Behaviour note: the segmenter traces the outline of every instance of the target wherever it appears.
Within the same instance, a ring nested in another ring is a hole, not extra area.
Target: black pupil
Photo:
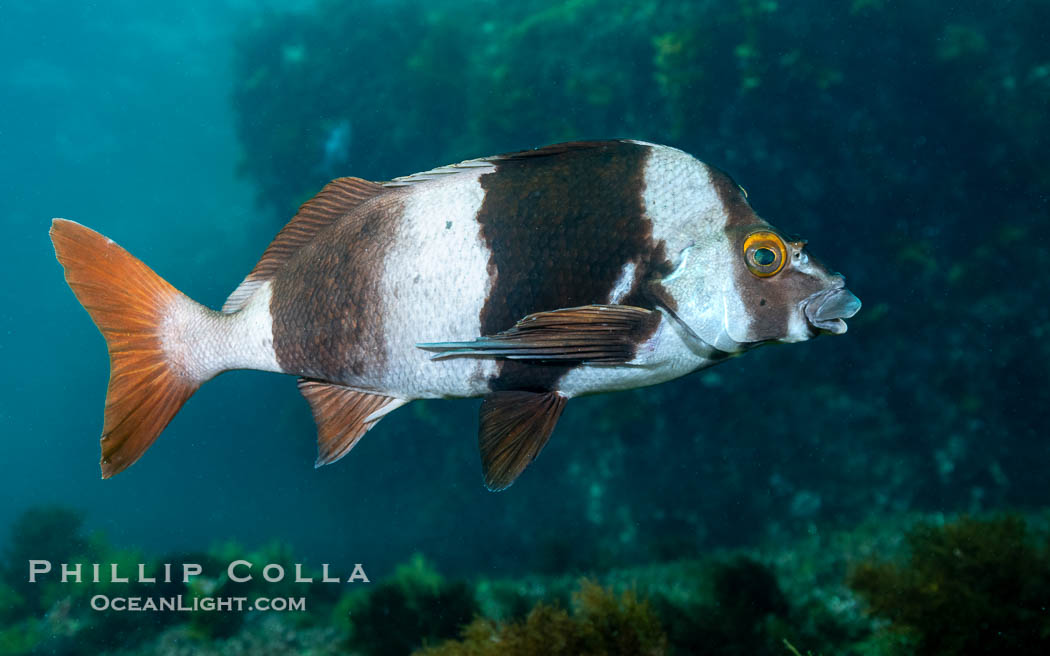
[[[767,266],[772,264],[775,260],[775,254],[770,248],[760,248],[755,250],[754,257],[755,262],[760,266]]]

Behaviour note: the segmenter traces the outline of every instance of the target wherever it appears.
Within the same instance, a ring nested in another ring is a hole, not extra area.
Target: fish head
[[[725,308],[734,307],[736,314],[724,314],[725,328],[732,341],[743,344],[758,344],[772,341],[789,343],[807,340],[820,334],[843,334],[848,329],[845,320],[855,315],[861,307],[861,301],[846,288],[844,276],[830,270],[807,251],[807,242],[796,237],[788,237],[763,221],[750,226],[734,229],[736,257],[733,266],[733,289],[740,300],[737,304],[725,304]]]
[[[768,343],[790,343],[804,341],[821,334],[841,334],[847,331],[846,319],[855,315],[861,307],[861,301],[846,288],[844,276],[829,269],[809,252],[806,241],[785,234],[755,214],[741,189],[733,183],[731,190],[724,187],[728,176],[714,171],[724,179],[718,194],[722,201],[717,215],[704,217],[687,246],[679,252],[673,273],[653,283],[651,288],[658,303],[681,324],[692,338],[717,351],[734,354]]]

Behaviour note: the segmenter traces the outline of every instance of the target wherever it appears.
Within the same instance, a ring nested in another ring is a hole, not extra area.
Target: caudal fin
[[[177,318],[186,314],[187,308],[196,308],[202,313],[210,312],[179,292],[144,264],[108,238],[77,223],[54,218],[50,232],[57,258],[64,268],[66,281],[104,336],[109,350],[111,368],[101,441],[101,467],[103,479],[117,474],[135,462],[150,446],[186,401],[206,379],[188,362],[184,350],[170,346],[185,337]]]

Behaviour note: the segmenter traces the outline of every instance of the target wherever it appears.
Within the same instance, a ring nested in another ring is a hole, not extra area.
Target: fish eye
[[[755,250],[754,257],[756,264],[760,266],[770,266],[775,260],[775,254],[770,248],[762,247]]]
[[[743,252],[746,264],[751,273],[759,277],[771,277],[781,271],[787,259],[787,248],[782,239],[776,234],[770,231],[759,231],[748,235],[743,244]]]

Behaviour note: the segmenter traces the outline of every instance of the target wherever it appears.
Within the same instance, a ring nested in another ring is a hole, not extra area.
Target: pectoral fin
[[[319,467],[337,461],[348,453],[360,438],[384,416],[407,402],[401,399],[362,392],[322,381],[300,378],[298,384],[300,391],[310,404],[318,430],[318,454],[315,466]]]
[[[619,305],[589,305],[532,314],[520,320],[514,327],[491,336],[483,336],[471,342],[444,342],[416,344],[419,348],[434,352],[433,359],[457,356],[483,356],[511,359],[569,361],[610,364],[627,362],[633,359],[637,345],[647,338],[659,320],[659,314],[639,307]]]
[[[539,393],[519,391],[495,392],[484,399],[480,413],[479,445],[484,472],[485,486],[493,492],[508,488],[526,467],[535,459],[546,444],[568,399],[557,392]]]

